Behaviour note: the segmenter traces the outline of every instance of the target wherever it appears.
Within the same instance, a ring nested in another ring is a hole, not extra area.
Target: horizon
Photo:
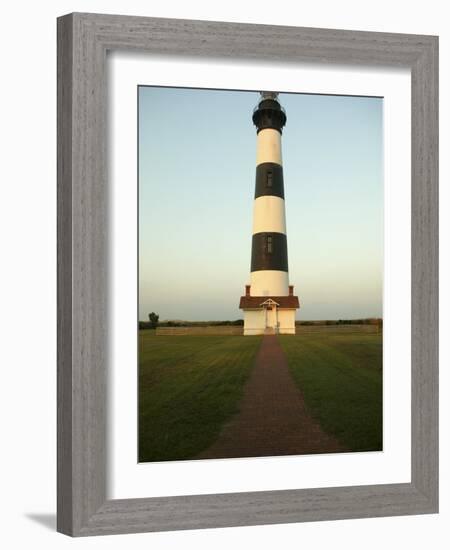
[[[256,163],[256,131],[250,118],[259,98],[257,92],[140,86],[139,94],[139,319],[145,321],[152,310],[167,320],[236,320],[243,317],[238,301],[249,281],[254,187]],[[279,100],[288,115],[282,139],[286,203],[289,278],[301,302],[296,321],[382,318],[383,216],[382,98],[280,93]]]
[[[198,320],[186,319],[181,319],[171,318],[158,320],[158,323],[174,322],[193,323],[210,323],[225,322],[229,322],[244,321],[243,316],[242,318],[232,319],[202,319]],[[379,320],[384,318],[382,317],[357,317],[353,318],[319,319],[296,319],[296,322],[313,322],[340,321],[370,320]],[[148,322],[148,315],[147,320],[143,319],[137,320],[140,322]],[[152,312],[156,314],[158,312]]]

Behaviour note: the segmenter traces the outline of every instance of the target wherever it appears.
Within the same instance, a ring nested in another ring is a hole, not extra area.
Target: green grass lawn
[[[139,333],[139,462],[190,459],[215,441],[224,423],[237,412],[244,385],[249,375],[258,348],[261,341],[260,337],[220,336],[155,336],[154,330],[144,330]]]
[[[288,359],[288,363],[294,379],[303,393],[310,414],[318,420],[325,431],[336,436],[351,451],[382,450],[382,334],[353,333],[343,334],[331,333],[306,333],[294,336],[279,336],[280,343]]]

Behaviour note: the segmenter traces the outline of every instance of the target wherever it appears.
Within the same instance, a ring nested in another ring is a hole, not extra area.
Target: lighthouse
[[[294,295],[294,287],[289,284],[285,205],[281,142],[282,131],[287,119],[285,112],[278,100],[278,92],[261,92],[260,100],[254,110],[252,119],[257,131],[256,175],[253,214],[253,232],[252,239],[250,284],[245,285],[245,295],[240,298],[240,307],[244,312],[244,335],[271,334],[295,334],[295,311],[300,307],[298,297]]]

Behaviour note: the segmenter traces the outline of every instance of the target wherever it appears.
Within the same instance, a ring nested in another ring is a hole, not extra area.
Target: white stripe
[[[281,134],[276,130],[271,128],[260,130],[257,135],[257,158],[256,163],[257,165],[265,162],[273,162],[282,165],[281,144]]]
[[[253,234],[261,232],[276,232],[286,234],[285,207],[285,203],[284,199],[274,196],[268,195],[259,197],[254,200],[253,225]]]
[[[250,289],[250,296],[287,296],[289,293],[289,281],[287,272],[275,270],[263,270],[251,272]]]

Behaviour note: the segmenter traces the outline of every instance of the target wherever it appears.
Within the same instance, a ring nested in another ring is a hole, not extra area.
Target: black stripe
[[[271,195],[279,197],[284,199],[284,193],[283,170],[282,166],[276,163],[268,162],[257,165],[256,169],[255,192],[255,199],[261,196]]]
[[[275,232],[262,232],[253,235],[252,242],[251,271],[268,270],[288,271],[287,244],[286,234]]]

